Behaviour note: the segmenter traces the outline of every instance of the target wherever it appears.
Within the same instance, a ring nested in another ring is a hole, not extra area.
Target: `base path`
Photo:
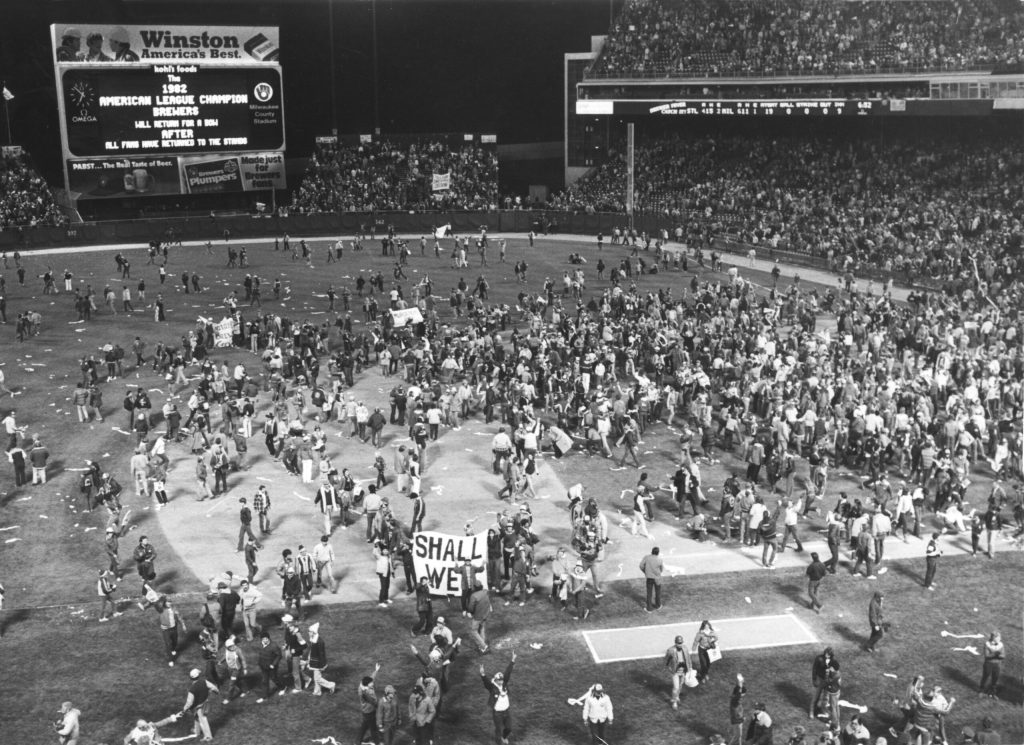
[[[639,626],[583,632],[584,639],[595,663],[609,663],[662,657],[677,635],[683,636],[685,648],[689,650],[700,626],[700,620],[680,623],[651,626]],[[730,651],[818,643],[817,637],[796,617],[788,614],[710,620],[719,638],[717,647],[724,653]]]

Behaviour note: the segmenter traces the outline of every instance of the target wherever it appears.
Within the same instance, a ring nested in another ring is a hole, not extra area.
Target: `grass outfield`
[[[941,684],[958,701],[950,720],[950,735],[990,714],[1008,743],[1024,742],[1021,720],[1021,607],[1019,594],[992,586],[992,569],[998,568],[1004,587],[1021,587],[1020,557],[1007,554],[993,564],[966,559],[944,562],[937,577],[941,588],[934,593],[921,590],[913,567],[896,566],[887,593],[888,615],[895,627],[874,656],[859,650],[867,636],[866,605],[874,584],[841,576],[827,580],[822,594],[826,605],[820,617],[803,608],[804,581],[798,572],[778,572],[769,586],[758,572],[670,580],[664,590],[665,609],[650,616],[638,610],[639,583],[611,584],[586,624],[590,628],[656,624],[680,619],[723,618],[784,612],[789,607],[816,636],[834,647],[844,670],[843,700],[869,707],[866,720],[873,733],[882,733],[896,714],[892,701],[914,673]],[[481,658],[490,672],[506,664],[512,647],[519,653],[512,689],[515,741],[525,743],[586,743],[579,708],[569,708],[565,699],[581,695],[592,682],[602,682],[617,712],[611,743],[697,743],[728,726],[728,696],[736,672],[745,674],[749,704],[763,699],[779,727],[776,742],[783,742],[798,723],[815,733],[824,727],[807,720],[811,659],[820,649],[812,645],[729,652],[714,666],[709,684],[685,693],[678,713],[668,708],[669,682],[660,659],[594,665],[576,622],[538,598],[526,609],[498,607],[490,633],[495,650],[483,659],[470,649],[457,660],[435,743],[488,743],[490,723],[476,669]],[[46,728],[61,700],[69,697],[83,710],[83,743],[118,743],[137,717],[159,718],[172,712],[183,703],[187,667],[199,658],[193,632],[175,670],[165,666],[155,614],[132,609],[122,618],[105,625],[69,619],[66,613],[36,612],[22,618],[3,643],[3,714],[0,721],[7,743],[47,742]],[[409,651],[406,630],[414,619],[408,606],[384,611],[365,605],[318,611],[331,662],[327,677],[339,683],[339,693],[316,700],[304,692],[257,705],[252,695],[227,705],[213,704],[211,719],[216,741],[260,745],[305,742],[332,734],[345,744],[355,740],[359,717],[355,692],[360,678],[382,662],[379,684],[395,683],[403,700],[420,668]],[[1009,663],[1001,702],[975,694],[981,666],[979,658],[950,648],[981,642],[943,638],[939,632],[983,633],[998,626],[1003,631]],[[463,633],[464,622],[455,608],[446,613],[456,634]],[[183,723],[163,730],[169,736],[186,734]]]
[[[61,701],[70,698],[83,710],[83,745],[120,742],[137,717],[160,718],[181,707],[187,670],[199,656],[193,636],[173,671],[163,663],[156,617],[133,608],[115,623],[95,624],[94,570],[103,565],[102,517],[73,510],[78,474],[59,470],[80,467],[85,458],[99,458],[130,491],[127,469],[129,438],[112,428],[125,426],[122,380],[104,384],[106,423],[78,424],[68,401],[78,375],[78,358],[110,342],[128,346],[140,334],[151,352],[157,341],[179,339],[201,315],[221,317],[222,299],[249,272],[259,273],[267,290],[278,275],[289,290],[282,312],[296,318],[325,319],[327,282],[338,288],[361,269],[390,275],[392,262],[371,249],[336,266],[322,266],[324,241],[315,240],[317,268],[309,269],[264,246],[249,249],[251,268],[226,270],[223,247],[211,258],[201,248],[172,249],[166,293],[169,322],[156,327],[147,311],[114,318],[101,312],[90,324],[75,324],[69,295],[42,296],[40,275],[49,264],[57,274],[69,267],[79,281],[120,289],[112,252],[25,256],[29,286],[18,288],[13,270],[6,270],[9,324],[2,359],[20,424],[41,435],[51,452],[50,484],[16,490],[9,475],[0,494],[3,515],[0,536],[0,578],[7,590],[0,655],[0,730],[6,743],[52,742],[49,726]],[[820,639],[836,648],[845,669],[843,699],[869,707],[868,724],[877,735],[890,723],[893,698],[915,672],[959,698],[951,720],[955,726],[976,725],[984,714],[993,714],[1007,743],[1024,742],[1021,708],[1022,554],[1002,551],[994,561],[947,557],[940,568],[938,592],[921,591],[918,563],[894,564],[884,582],[894,632],[875,657],[859,651],[867,631],[866,608],[874,584],[840,575],[825,584],[826,609],[819,617],[803,608],[803,580],[799,572],[743,573],[669,580],[663,622],[777,613],[791,607]],[[731,653],[715,669],[710,685],[688,694],[678,714],[668,709],[668,680],[657,660],[594,665],[574,621],[539,603],[527,609],[497,607],[490,634],[503,647],[484,659],[490,671],[507,662],[508,648],[516,645],[520,658],[512,695],[515,736],[520,743],[586,742],[579,711],[564,702],[602,681],[617,708],[611,743],[696,742],[727,726],[730,679],[743,671],[750,690],[748,704],[763,698],[779,724],[777,743],[798,723],[821,729],[805,719],[813,648],[793,647]],[[355,690],[360,677],[382,662],[379,684],[396,683],[404,702],[418,667],[407,647],[413,612],[399,601],[389,612],[366,606],[316,608],[331,661],[328,677],[342,684],[337,697],[290,696],[257,706],[252,696],[228,706],[214,705],[212,721],[217,741],[255,745],[300,742],[329,735],[351,743],[359,726]],[[428,271],[442,297],[462,274],[470,286],[482,271],[491,283],[491,302],[515,303],[514,261],[526,257],[534,292],[548,275],[558,282],[570,251],[588,251],[592,292],[595,257],[593,242],[540,242],[531,251],[524,240],[509,240],[508,264],[481,268],[452,271],[447,258],[413,257],[409,275],[414,282]],[[477,655],[469,650],[455,665],[446,717],[438,726],[437,743],[489,742],[490,721],[476,673]],[[973,690],[980,673],[980,658],[950,649],[981,641],[941,638],[939,632],[984,633],[1000,627],[1008,648],[1003,702],[980,698]],[[611,628],[659,622],[639,609],[641,585],[613,582],[586,626]],[[608,473],[601,462],[576,457],[565,460],[567,480],[582,480],[610,501],[635,483],[635,472]],[[202,585],[173,553],[164,550],[156,562],[164,590],[191,591]],[[644,459],[656,481],[673,466],[674,438],[662,428],[653,429]],[[22,345],[14,340],[13,321],[19,311],[32,308],[44,315],[42,335]],[[133,287],[144,276],[150,300],[158,289],[155,267],[146,267],[144,251],[131,251]],[[208,293],[184,296],[173,277],[185,268],[199,272]],[[642,279],[641,287],[682,289],[693,274],[670,273]],[[133,518],[158,546],[167,546],[155,521],[141,511]],[[721,485],[729,456],[703,467],[706,483]],[[136,375],[130,363],[126,382],[152,388],[163,385],[150,370]],[[240,350],[216,350],[214,359],[251,362],[252,356]],[[464,629],[459,614],[444,611],[458,634]],[[129,554],[135,533],[122,541],[122,560]],[[857,487],[837,474],[832,488]],[[742,269],[744,275],[767,284],[768,276]],[[166,728],[166,735],[184,734],[184,724]],[[981,495],[988,481],[980,477],[972,494]],[[605,249],[605,257],[626,255],[624,251]],[[282,307],[267,299],[263,311]],[[194,604],[184,604],[192,622]]]

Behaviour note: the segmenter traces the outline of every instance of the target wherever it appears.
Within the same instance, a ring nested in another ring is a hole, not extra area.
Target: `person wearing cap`
[[[481,664],[479,671],[482,684],[489,695],[488,706],[491,711],[494,728],[494,745],[508,745],[512,727],[508,687],[510,683],[513,670],[516,659],[516,653],[513,649],[510,661],[504,672],[498,672],[492,678],[488,679],[485,667]]]
[[[592,745],[607,744],[606,737],[608,727],[613,723],[614,717],[613,706],[610,697],[604,693],[602,684],[596,682],[584,701],[582,715],[590,733]]]
[[[118,617],[124,614],[118,610],[118,604],[114,596],[117,586],[115,581],[116,575],[110,569],[100,569],[97,584],[97,594],[101,600],[101,607],[99,616],[99,622],[105,622],[109,621],[110,615],[108,615],[108,605],[113,616]]]
[[[57,734],[61,745],[77,745],[80,734],[80,719],[81,713],[79,709],[75,708],[71,701],[63,702],[59,711],[60,719],[53,723],[53,727]]]
[[[246,678],[248,671],[246,660],[240,648],[238,647],[234,636],[229,636],[225,641],[220,664],[222,669],[227,669],[228,689],[223,698],[222,703],[227,705],[235,696],[246,697]]]
[[[201,741],[206,742],[212,741],[212,734],[207,715],[211,693],[215,694],[219,693],[217,686],[205,678],[198,668],[192,668],[189,673],[190,681],[185,703],[180,713],[183,717],[191,714],[193,718],[193,736],[197,738],[201,736]]]
[[[260,645],[257,660],[261,675],[264,692],[263,697],[257,699],[256,703],[261,703],[270,698],[275,690],[279,695],[283,695],[287,692],[278,675],[278,668],[282,657],[281,648],[272,642],[268,633],[264,632],[260,634]]]
[[[67,27],[61,35],[61,41],[56,50],[56,56],[57,62],[71,62],[80,61],[82,35],[80,30],[74,27]]]
[[[310,637],[306,652],[307,667],[312,672],[313,684],[313,696],[322,696],[322,690],[326,689],[329,693],[335,692],[336,684],[324,678],[323,673],[327,666],[327,659],[325,645],[319,633],[320,623],[315,623],[308,627]]]
[[[429,696],[423,686],[417,683],[413,686],[408,705],[409,718],[413,728],[415,745],[430,745],[433,740],[434,722],[437,713],[433,698]]]
[[[396,688],[392,685],[386,685],[382,696],[378,698],[375,716],[375,722],[378,735],[378,742],[382,745],[393,745],[396,733],[402,723],[401,716],[401,710],[397,701]]]
[[[130,43],[129,33],[124,27],[118,26],[113,29],[109,36],[109,46],[114,55],[114,62],[135,62],[139,61],[138,54],[131,50]]]
[[[308,645],[292,615],[286,614],[281,617],[281,622],[285,629],[284,636],[284,643],[282,647],[285,675],[292,685],[292,693],[298,693],[309,684],[303,673],[305,665],[304,658]]]
[[[767,712],[765,703],[759,702],[754,704],[754,711],[747,730],[747,742],[751,745],[771,745],[773,738],[773,720]]]
[[[664,656],[664,665],[670,669],[672,677],[672,684],[671,705],[673,709],[678,709],[680,692],[684,684],[685,677],[694,670],[689,651],[685,646],[683,636],[677,635],[672,646],[667,649]]]

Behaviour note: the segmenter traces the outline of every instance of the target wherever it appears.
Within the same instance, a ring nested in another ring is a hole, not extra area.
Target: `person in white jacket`
[[[606,735],[608,727],[613,723],[614,715],[612,701],[604,692],[602,684],[598,683],[593,685],[584,699],[582,716],[589,729],[592,745],[607,745]]]

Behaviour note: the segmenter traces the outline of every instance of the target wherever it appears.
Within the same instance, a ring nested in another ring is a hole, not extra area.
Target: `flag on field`
[[[432,191],[446,191],[451,189],[451,176],[450,172],[443,174],[433,174],[432,179]]]
[[[3,97],[5,101],[10,101],[14,99],[14,95],[5,85],[3,88]]]

